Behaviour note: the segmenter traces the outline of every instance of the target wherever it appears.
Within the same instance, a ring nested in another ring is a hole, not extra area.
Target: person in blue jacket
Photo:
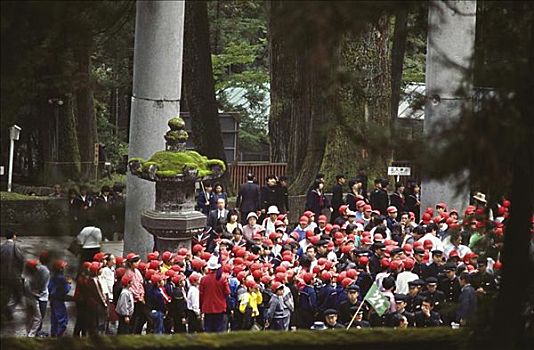
[[[50,333],[52,337],[59,337],[63,336],[66,330],[68,322],[68,315],[65,303],[69,298],[68,294],[71,288],[69,280],[65,277],[64,272],[67,263],[63,260],[57,260],[53,266],[52,277],[51,277],[48,285],[50,305],[51,307],[51,331]]]
[[[304,329],[309,329],[313,324],[315,320],[315,316],[317,311],[317,295],[313,284],[314,280],[313,274],[307,271],[303,276],[303,280],[305,284],[301,289],[299,293],[299,302],[300,308],[299,312],[300,316],[300,327]]]
[[[337,305],[337,292],[335,286],[331,283],[332,279],[332,273],[324,271],[320,274],[324,284],[320,289],[317,296],[318,301],[318,305],[319,317],[321,320],[324,316],[324,312],[328,309],[335,309]]]

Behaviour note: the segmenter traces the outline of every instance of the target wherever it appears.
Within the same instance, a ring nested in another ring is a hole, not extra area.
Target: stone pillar
[[[142,157],[146,159],[156,152],[165,149],[165,135],[168,119],[179,115],[179,104],[181,92],[184,10],[185,1],[136,1],[136,12],[133,88],[129,141],[129,157]],[[144,210],[154,208],[155,185],[151,182],[142,180],[128,172],[124,242],[124,252],[135,251],[143,256],[153,248],[153,237],[141,226],[141,215]]]
[[[463,111],[472,109],[472,67],[475,45],[476,7],[476,1],[438,1],[434,0],[429,3],[428,31],[426,65],[426,94],[427,98],[425,106],[424,133],[429,134],[441,123],[453,122],[458,119]],[[457,184],[460,178],[454,177],[443,181],[423,179],[421,190],[422,194],[421,210],[423,211],[428,207],[434,207],[437,202],[445,202],[452,208],[462,210],[468,205],[469,197],[469,189],[464,189],[457,194]],[[446,142],[446,140],[435,140],[434,142]],[[465,172],[461,177],[466,176]]]

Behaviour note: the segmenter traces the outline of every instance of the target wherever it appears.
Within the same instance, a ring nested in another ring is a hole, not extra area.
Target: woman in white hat
[[[273,205],[268,208],[267,215],[268,217],[264,219],[262,225],[265,229],[265,235],[267,236],[271,233],[275,232],[275,223],[277,220],[277,218],[280,213],[277,206]]]

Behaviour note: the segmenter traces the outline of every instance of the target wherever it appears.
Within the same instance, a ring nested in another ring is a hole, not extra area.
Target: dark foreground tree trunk
[[[288,161],[288,141],[290,136],[292,91],[292,86],[294,79],[296,59],[294,51],[289,50],[288,45],[283,28],[279,23],[278,19],[281,18],[277,14],[283,10],[284,2],[272,1],[269,4],[269,38],[270,60],[270,91],[271,103],[269,121],[270,161],[275,163]]]
[[[394,122],[397,116],[398,110],[398,106],[400,99],[402,81],[403,67],[406,48],[407,34],[407,30],[408,8],[399,8],[395,16],[395,24],[393,36],[393,40],[391,58],[391,117],[392,121],[391,126],[394,126]]]
[[[185,8],[184,47],[184,90],[191,119],[193,140],[198,151],[209,158],[215,158],[226,161],[218,115],[213,76],[209,37],[209,27],[207,11],[207,3],[203,1],[187,1]]]

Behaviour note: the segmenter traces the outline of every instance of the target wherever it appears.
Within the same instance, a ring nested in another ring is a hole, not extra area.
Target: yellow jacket
[[[247,307],[251,307],[252,309],[252,317],[255,317],[259,315],[258,307],[262,302],[263,301],[261,292],[257,291],[255,292],[247,292],[243,294],[240,302],[239,309],[241,313],[245,313],[245,311]]]

